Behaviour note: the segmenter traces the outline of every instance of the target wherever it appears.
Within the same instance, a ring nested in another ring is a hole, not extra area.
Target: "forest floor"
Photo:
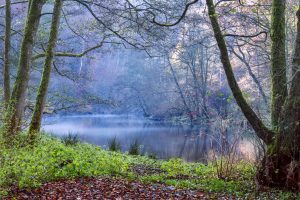
[[[298,194],[271,189],[267,189],[263,192],[255,192],[254,176],[256,172],[254,164],[243,161],[225,164],[225,160],[212,162],[207,164],[197,163],[187,163],[180,159],[161,160],[153,159],[147,156],[129,155],[125,153],[104,150],[99,147],[87,143],[67,142],[56,138],[43,135],[40,141],[33,148],[23,144],[16,148],[0,148],[0,199],[86,199],[115,199],[119,200],[126,199],[273,199],[299,199]]]
[[[120,200],[125,199],[173,199],[210,199],[213,197],[200,191],[183,189],[178,189],[172,186],[160,184],[144,184],[140,182],[130,181],[123,179],[101,178],[81,178],[73,180],[67,180],[44,184],[39,188],[31,190],[18,190],[12,191],[12,195],[17,199],[23,200],[27,199],[38,200],[58,199],[71,200],[75,200],[109,199],[116,199]],[[11,197],[6,199],[12,199]]]

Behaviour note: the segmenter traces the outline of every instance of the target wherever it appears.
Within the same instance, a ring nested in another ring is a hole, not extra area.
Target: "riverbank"
[[[187,163],[179,159],[171,159],[167,161],[152,159],[146,156],[132,156],[125,153],[114,152],[102,150],[100,147],[85,143],[79,143],[67,145],[57,138],[43,135],[40,141],[34,148],[28,147],[22,147],[11,149],[0,148],[0,188],[2,197],[20,197],[23,193],[27,195],[31,194],[35,195],[39,194],[50,195],[51,191],[60,191],[59,187],[73,192],[74,187],[82,182],[83,189],[77,188],[79,194],[87,192],[92,192],[93,187],[87,188],[87,185],[95,186],[96,190],[103,193],[108,192],[119,191],[119,197],[128,191],[128,195],[143,194],[137,191],[143,190],[145,194],[151,194],[151,189],[157,190],[157,195],[161,195],[161,193],[173,194],[176,189],[182,196],[187,195],[202,195],[207,198],[226,197],[234,197],[244,199],[252,199],[260,197],[275,199],[290,199],[297,194],[286,192],[270,190],[265,187],[264,192],[255,192],[255,185],[254,180],[255,168],[252,164],[243,162],[227,164],[226,166],[224,161],[222,162],[209,163],[206,165],[199,163]],[[106,187],[116,183],[116,188]],[[57,199],[64,189],[56,194]],[[136,184],[136,188],[132,187]],[[230,170],[225,171],[230,167]]]

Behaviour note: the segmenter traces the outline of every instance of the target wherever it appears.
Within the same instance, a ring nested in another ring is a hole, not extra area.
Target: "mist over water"
[[[128,115],[76,115],[72,116],[57,116],[44,118],[43,128],[46,132],[51,133],[57,136],[62,137],[68,133],[77,134],[81,140],[93,144],[98,145],[107,150],[109,141],[116,137],[121,144],[122,151],[127,151],[132,143],[136,140],[141,144],[141,152],[144,154],[153,154],[160,159],[165,159],[178,157],[188,161],[196,161],[205,162],[211,157],[213,153],[220,150],[220,144],[213,135],[205,134],[201,127],[197,127],[174,125],[169,123],[154,121],[140,117]],[[240,140],[237,151],[239,156],[253,156],[253,146],[250,141],[244,140]]]

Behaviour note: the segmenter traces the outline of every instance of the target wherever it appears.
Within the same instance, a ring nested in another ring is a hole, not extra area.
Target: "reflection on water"
[[[188,161],[206,161],[209,154],[214,150],[219,150],[220,146],[218,141],[214,136],[205,133],[205,131],[200,128],[187,126],[178,126],[149,120],[132,116],[114,115],[82,115],[78,116],[49,117],[44,120],[43,129],[60,137],[71,132],[71,133],[75,133],[84,141],[107,148],[107,145],[110,140],[115,137],[120,141],[123,151],[127,151],[133,141],[137,139],[142,146],[142,153],[155,154],[159,158],[164,159],[176,157],[182,158]],[[241,141],[240,146],[250,145],[245,151],[247,155],[252,148],[249,142],[245,141]],[[243,154],[240,150],[238,153]]]

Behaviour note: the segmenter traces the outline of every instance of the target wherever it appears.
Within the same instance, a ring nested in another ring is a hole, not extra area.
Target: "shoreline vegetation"
[[[266,188],[261,188],[258,192],[254,180],[256,168],[255,164],[244,161],[230,163],[221,158],[214,162],[208,162],[207,164],[197,163],[189,163],[177,158],[166,160],[158,160],[149,155],[139,156],[121,152],[104,150],[97,146],[81,142],[75,138],[69,138],[73,142],[66,142],[65,139],[60,139],[43,133],[37,143],[32,147],[18,141],[24,141],[25,134],[21,134],[20,137],[16,142],[18,147],[14,148],[6,148],[1,143],[0,154],[0,194],[3,198],[12,199],[24,193],[24,191],[35,191],[39,188],[45,188],[49,184],[53,186],[55,191],[55,185],[60,184],[66,184],[63,188],[72,187],[82,182],[92,184],[113,183],[117,183],[125,186],[137,184],[146,191],[153,187],[158,188],[160,193],[162,188],[166,188],[165,193],[174,193],[174,190],[178,191],[182,196],[190,194],[191,191],[193,195],[204,195],[208,199],[213,199],[221,197],[225,197],[244,199],[299,199],[300,197],[295,193]],[[128,189],[128,194],[134,191]],[[164,196],[171,198],[177,198],[173,196]]]

